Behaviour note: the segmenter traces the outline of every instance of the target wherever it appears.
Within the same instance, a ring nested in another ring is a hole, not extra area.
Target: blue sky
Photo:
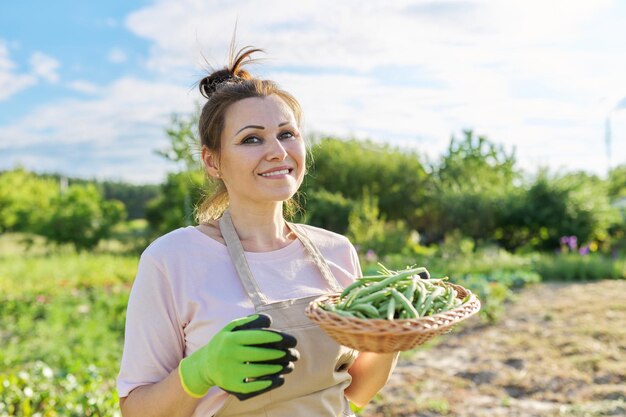
[[[58,1],[1,2],[0,7],[0,170],[21,166],[40,172],[58,172],[81,177],[156,183],[176,167],[153,154],[168,143],[164,131],[173,113],[189,114],[202,99],[192,86],[203,74],[203,55],[215,66],[224,64],[234,24],[238,22],[237,40],[240,46],[251,44],[267,49],[266,63],[251,68],[259,75],[272,78],[295,95],[304,106],[306,132],[371,139],[417,150],[434,161],[446,147],[451,135],[460,136],[463,129],[471,129],[510,150],[514,147],[520,164],[529,174],[546,165],[554,172],[584,169],[604,176],[608,167],[626,163],[626,6],[626,2],[614,0],[579,1],[409,0],[386,1],[328,0],[294,2],[283,0],[254,1],[180,0],[114,1],[102,2]],[[609,160],[604,137],[607,117],[611,126],[611,155]]]

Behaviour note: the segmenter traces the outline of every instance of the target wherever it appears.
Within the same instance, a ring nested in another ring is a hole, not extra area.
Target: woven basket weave
[[[310,303],[305,310],[308,317],[322,328],[329,336],[342,345],[361,351],[386,353],[409,350],[440,334],[450,331],[452,327],[479,311],[481,306],[480,302],[476,296],[467,289],[455,284],[447,283],[457,291],[457,298],[463,299],[470,294],[469,300],[459,307],[430,316],[412,319],[397,319],[393,320],[379,319],[365,319],[346,317],[324,310],[320,306],[327,303],[336,304],[340,297],[339,293],[321,296]]]

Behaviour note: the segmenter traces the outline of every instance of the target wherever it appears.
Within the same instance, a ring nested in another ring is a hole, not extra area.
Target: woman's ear
[[[217,162],[217,158],[215,157],[214,153],[209,150],[206,146],[202,146],[202,160],[206,170],[208,174],[214,178],[220,178],[221,176]]]

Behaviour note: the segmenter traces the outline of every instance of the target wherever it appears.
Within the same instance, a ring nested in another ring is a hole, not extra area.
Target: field
[[[362,417],[440,416],[479,417],[547,417],[566,416],[571,417],[626,416],[626,306],[623,295],[626,291],[626,281],[609,280],[590,283],[560,284],[553,283],[537,284],[520,292],[514,304],[508,305],[501,321],[488,327],[474,317],[460,330],[439,338],[439,343],[404,354],[391,380],[374,401],[363,410]]]
[[[548,283],[536,284],[515,293],[513,302],[506,303],[496,324],[489,324],[478,318],[470,319],[466,325],[424,347],[402,354],[396,371],[389,383],[374,400],[359,413],[362,417],[397,416],[593,416],[626,415],[626,305],[623,301],[626,285],[625,280],[607,280],[588,283]],[[78,254],[62,250],[50,253],[35,244],[28,257],[9,236],[0,241],[0,417],[17,416],[53,417],[58,416],[119,416],[115,380],[121,355],[126,302],[138,260],[136,255],[113,255],[105,253]]]

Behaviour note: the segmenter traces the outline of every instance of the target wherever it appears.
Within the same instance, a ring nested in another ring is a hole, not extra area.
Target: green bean
[[[413,277],[411,280],[410,284],[403,293],[406,298],[412,303],[413,302],[417,285],[418,278]]]
[[[354,289],[359,287],[365,285],[365,281],[357,280],[353,282],[344,289],[339,298],[343,298]]]
[[[428,293],[430,294],[427,294],[423,305],[418,309],[418,313],[420,317],[421,317],[425,316],[428,311],[429,310],[434,299],[432,296],[432,293]]]
[[[366,295],[375,292],[388,286],[409,276],[414,275],[426,269],[424,268],[418,268],[405,271],[395,275],[390,276],[375,284],[362,288],[361,287],[360,295]]]
[[[417,268],[411,267],[401,271],[392,271],[379,263],[381,275],[364,276],[359,278],[343,289],[335,305],[329,304],[321,306],[327,310],[348,317],[354,317],[371,319],[384,318],[388,320],[414,318],[428,316],[452,309],[468,301],[468,296],[460,301],[456,290],[445,282],[447,277],[441,279],[431,278],[427,270],[421,267]]]
[[[342,316],[353,318],[357,317],[352,313],[348,311],[337,309],[333,311],[335,313]]]
[[[380,316],[378,311],[373,305],[369,304],[356,304],[351,307],[351,311],[358,312],[360,312],[366,315],[370,318],[379,318],[379,315]]]
[[[381,300],[385,298],[385,297],[389,295],[389,289],[385,288],[378,291],[365,296],[366,297],[359,297],[354,299],[351,305],[355,304],[372,302],[376,300]]]
[[[415,318],[418,317],[418,313],[414,306],[409,302],[403,294],[392,288],[391,291],[392,296],[395,298],[396,302],[400,303],[404,309],[411,316]]]
[[[394,319],[396,303],[394,298],[391,298],[389,301],[387,308],[387,318],[388,320],[392,320]]]

